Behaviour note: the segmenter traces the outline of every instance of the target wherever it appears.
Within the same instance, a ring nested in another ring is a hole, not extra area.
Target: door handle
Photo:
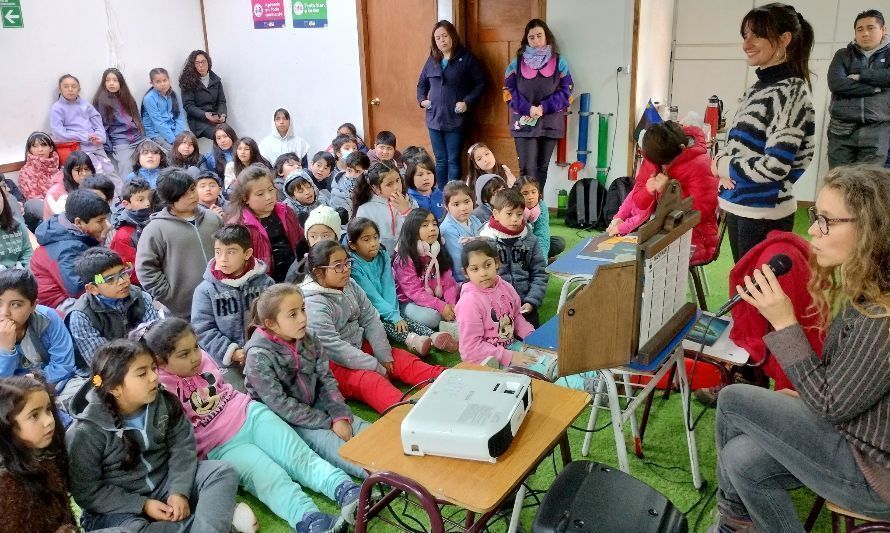
[[[374,98],[370,101],[370,105],[377,106],[381,105],[380,104],[380,99],[378,98]]]

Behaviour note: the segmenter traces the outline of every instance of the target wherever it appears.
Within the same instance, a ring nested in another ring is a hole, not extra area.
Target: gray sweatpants
[[[80,521],[86,531],[116,527],[129,533],[155,532],[172,533],[188,532],[203,533],[229,533],[236,503],[235,496],[238,488],[239,474],[230,464],[220,461],[199,461],[189,503],[191,514],[187,519],[178,522],[152,521],[144,515],[120,514],[96,515],[84,511]],[[165,502],[168,494],[152,494],[151,497]]]

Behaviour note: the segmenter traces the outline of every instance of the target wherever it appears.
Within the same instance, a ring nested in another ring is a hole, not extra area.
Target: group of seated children
[[[445,369],[422,360],[433,349],[459,353],[464,360],[500,367],[518,365],[549,373],[553,359],[519,351],[518,342],[537,327],[548,280],[545,266],[565,243],[549,236],[549,218],[537,181],[527,176],[516,177],[480,142],[469,148],[467,179],[436,188],[435,163],[423,148],[409,147],[400,155],[392,132],[379,132],[373,150],[366,150],[350,124],[343,124],[328,150],[308,156],[309,146],[293,134],[287,109],[274,111],[275,132],[260,143],[237,136],[228,124],[217,124],[213,152],[201,158],[195,136],[178,125],[183,114],[165,72],[156,69],[139,119],[126,104],[112,118],[120,142],[122,113],[146,131],[129,153],[125,183],[113,181],[108,157],[127,153],[122,141],[103,151],[109,124],[77,96],[80,87],[72,76],[63,77],[53,115],[53,136],[36,133],[27,140],[27,164],[21,175],[26,221],[30,215],[39,248],[32,254],[26,224],[15,215],[17,203],[0,187],[0,235],[8,252],[0,258],[0,414],[1,434],[0,502],[19,513],[5,521],[13,529],[73,524],[67,490],[82,509],[82,527],[139,529],[154,521],[178,522],[192,531],[254,530],[251,510],[233,503],[238,482],[299,531],[340,531],[354,516],[362,470],[340,458],[339,448],[368,424],[352,414],[344,398],[362,401],[381,414],[403,398],[393,379],[414,387],[433,380]],[[664,173],[699,153],[672,130],[651,135],[644,150]],[[300,487],[320,492],[340,504],[342,516],[322,514]],[[628,198],[638,207],[661,192],[661,177],[654,172],[646,191]],[[78,140],[83,150],[70,153],[60,171],[54,140]],[[105,98],[131,98],[119,73],[108,73],[120,83],[104,84]],[[590,387],[587,375],[566,378],[568,387]],[[663,143],[676,144],[675,150],[655,150]]]

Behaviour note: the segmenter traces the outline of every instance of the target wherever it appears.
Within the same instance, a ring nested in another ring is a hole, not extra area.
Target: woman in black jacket
[[[436,162],[436,180],[440,190],[449,181],[460,178],[462,148],[466,125],[469,121],[468,112],[482,98],[486,85],[486,74],[480,62],[462,46],[458,33],[452,23],[442,20],[435,24],[431,37],[431,51],[419,77],[416,96],[419,105],[426,110],[426,122]]]
[[[227,112],[226,100],[221,79],[212,70],[212,61],[209,55],[201,49],[191,52],[184,66],[179,80],[184,108],[186,112],[189,128],[196,136],[213,139],[216,126],[226,122]]]

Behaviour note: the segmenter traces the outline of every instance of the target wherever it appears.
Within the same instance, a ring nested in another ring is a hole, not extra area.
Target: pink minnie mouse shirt
[[[461,296],[455,308],[459,332],[460,352],[462,360],[479,364],[486,358],[492,356],[498,359],[502,365],[509,365],[512,356],[508,347],[519,338],[524,338],[534,330],[533,326],[525,319],[520,310],[522,304],[519,295],[511,285],[498,277],[494,287],[486,289],[481,288],[470,282],[463,284],[461,292]]]

